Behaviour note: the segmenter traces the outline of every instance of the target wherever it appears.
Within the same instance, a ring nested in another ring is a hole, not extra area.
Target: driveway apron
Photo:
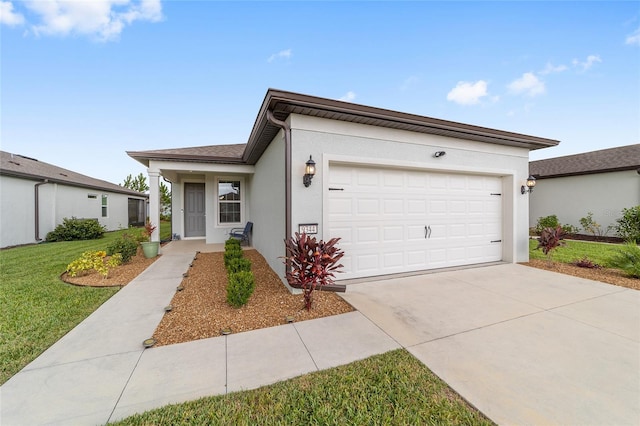
[[[343,297],[363,314],[419,359],[467,400],[498,424],[640,425],[640,292],[633,290],[515,264],[497,265],[370,282],[350,285]]]

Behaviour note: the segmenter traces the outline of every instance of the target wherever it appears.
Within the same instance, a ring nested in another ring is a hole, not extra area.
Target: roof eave
[[[249,164],[255,163],[271,140],[264,139],[265,130],[270,128],[269,135],[274,136],[280,129],[268,122],[267,117],[267,110],[271,110],[279,120],[284,120],[292,113],[317,116],[332,115],[337,119],[342,121],[361,122],[369,120],[376,120],[377,124],[386,127],[432,134],[496,144],[526,148],[530,150],[534,150],[551,147],[558,145],[559,141],[550,139],[497,130],[383,109],[348,102],[277,90],[269,89],[265,97],[251,132],[248,143],[242,159]]]

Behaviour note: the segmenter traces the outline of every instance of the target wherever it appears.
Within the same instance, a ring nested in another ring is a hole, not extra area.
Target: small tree
[[[315,237],[310,237],[305,234],[295,233],[295,236],[285,241],[287,255],[284,262],[291,266],[286,275],[287,281],[293,287],[303,289],[306,310],[310,310],[313,302],[313,292],[318,285],[323,286],[333,283],[334,275],[343,265],[338,263],[345,253],[335,246],[340,238],[333,238],[327,242],[317,241]]]
[[[565,242],[563,241],[565,233],[560,225],[559,225],[554,228],[551,227],[543,229],[540,235],[538,245],[535,249],[542,249],[543,253],[547,256],[549,266],[553,265],[552,264],[552,251],[559,247],[564,246]]]
[[[159,185],[160,193],[161,215],[162,220],[167,220],[171,214],[171,192],[166,185],[161,181]]]
[[[139,192],[144,193],[150,189],[146,182],[146,177],[141,173],[134,178],[130,173],[125,179],[123,185],[125,187]]]

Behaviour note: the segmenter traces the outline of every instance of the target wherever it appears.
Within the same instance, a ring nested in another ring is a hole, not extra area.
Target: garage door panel
[[[402,268],[404,265],[404,255],[403,251],[398,251],[394,252],[388,252],[383,254],[383,265],[386,270],[393,268]]]
[[[355,242],[357,244],[375,244],[376,247],[380,241],[379,234],[379,227],[361,227],[357,228],[357,238]]]
[[[356,201],[356,205],[355,214],[363,216],[378,216],[380,211],[380,204],[378,199],[364,198],[357,198]]]
[[[502,239],[502,198],[493,194],[501,193],[502,181],[496,177],[388,169],[375,169],[367,166],[331,165],[329,169],[329,180],[331,188],[340,183],[342,191],[328,191],[328,229],[331,237],[343,237],[340,244],[344,251],[345,273],[337,278],[343,279],[493,261],[502,259],[502,243],[490,243]]]
[[[396,242],[401,243],[405,240],[404,226],[383,226],[383,234],[384,242]]]

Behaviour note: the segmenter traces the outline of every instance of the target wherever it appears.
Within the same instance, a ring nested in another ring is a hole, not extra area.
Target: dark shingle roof
[[[620,171],[640,169],[640,144],[637,144],[607,149],[584,153],[540,160],[530,162],[529,166],[530,174],[538,178],[546,178]]]
[[[63,184],[125,194],[140,197],[145,197],[147,195],[106,181],[97,179],[28,157],[10,153],[4,151],[0,151],[0,174],[3,175],[17,177],[34,180],[42,180],[46,179],[50,182]]]
[[[232,144],[230,145],[215,145],[170,149],[166,149],[143,151],[127,151],[128,155],[144,164],[148,167],[150,159],[163,160],[169,160],[228,163],[241,162],[246,144]]]

